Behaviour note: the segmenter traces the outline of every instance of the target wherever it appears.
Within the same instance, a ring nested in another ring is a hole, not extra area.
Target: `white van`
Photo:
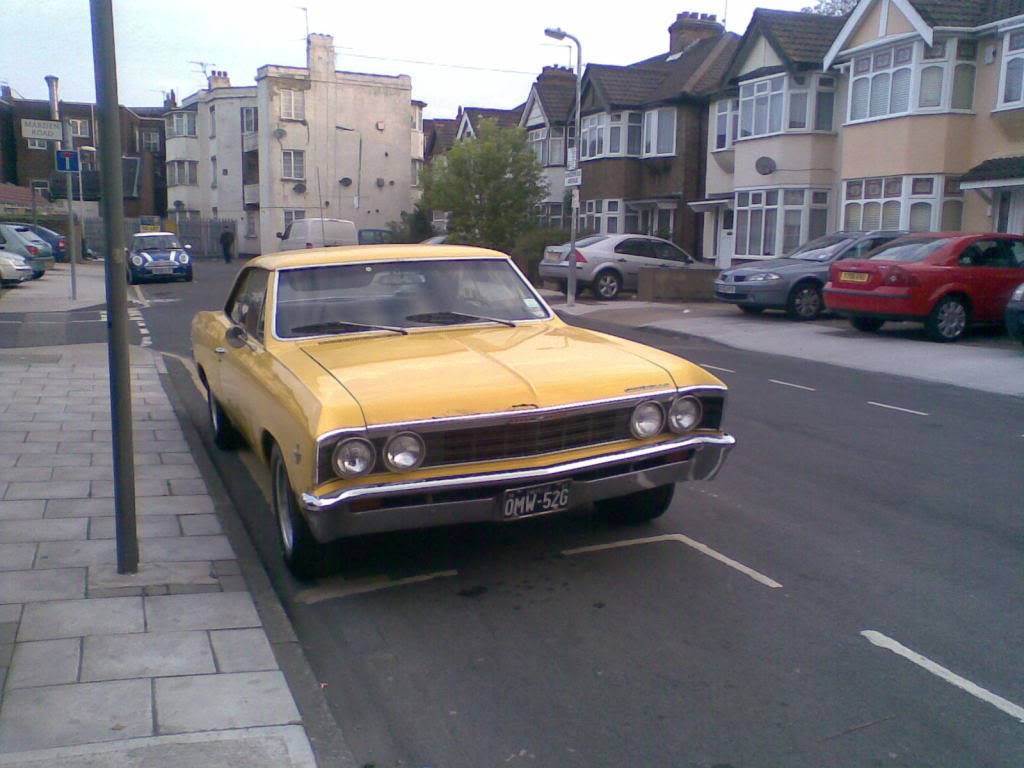
[[[293,220],[283,233],[276,233],[281,240],[281,251],[288,251],[329,246],[358,245],[358,234],[354,222],[346,220],[323,218],[306,218]]]

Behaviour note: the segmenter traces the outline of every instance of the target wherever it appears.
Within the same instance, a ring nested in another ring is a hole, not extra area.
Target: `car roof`
[[[293,251],[258,257],[248,262],[252,266],[271,270],[375,261],[493,258],[508,259],[507,255],[494,250],[469,246],[451,245],[392,244],[380,245],[343,246]]]

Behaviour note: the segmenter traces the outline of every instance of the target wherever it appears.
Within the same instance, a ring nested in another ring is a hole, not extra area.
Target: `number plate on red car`
[[[869,273],[856,272],[842,271],[840,274],[840,280],[847,282],[851,282],[864,283],[869,281]]]
[[[504,520],[562,511],[568,508],[570,495],[569,490],[570,481],[559,482],[509,490],[504,493],[502,503],[502,512]]]

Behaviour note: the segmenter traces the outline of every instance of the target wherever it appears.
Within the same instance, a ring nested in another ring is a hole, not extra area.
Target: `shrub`
[[[539,264],[542,259],[545,248],[551,245],[559,245],[569,242],[570,234],[562,229],[537,227],[525,231],[517,237],[511,253],[514,262],[533,284],[540,285]]]

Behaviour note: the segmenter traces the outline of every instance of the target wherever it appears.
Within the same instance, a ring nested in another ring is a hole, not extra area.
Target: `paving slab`
[[[19,642],[34,640],[102,634],[142,632],[146,629],[141,597],[115,597],[66,600],[28,604],[24,606],[18,637]]]
[[[271,647],[265,633],[262,628],[254,629],[222,630],[209,632],[210,638],[215,654],[219,671],[227,673],[234,672],[275,670],[278,666]]]
[[[8,543],[23,542],[40,542],[85,539],[87,531],[87,521],[83,519],[66,519],[58,520],[34,519],[24,520],[8,520],[0,521],[0,542]]]
[[[178,517],[171,515],[156,515],[152,516],[138,516],[137,521],[137,530],[139,538],[156,538],[177,537],[181,535],[181,528],[178,523]],[[113,539],[115,535],[115,519],[111,516],[93,518],[90,524],[89,531],[89,539]],[[211,533],[218,533],[218,530]]]
[[[90,456],[86,454],[24,454],[17,457],[16,466],[27,467],[56,467],[79,466],[87,466],[91,464]]]
[[[0,605],[0,623],[4,623],[19,622],[21,617],[22,606],[18,604],[7,604],[3,605]]]
[[[82,540],[80,541],[45,542],[40,544],[36,557],[35,568],[40,569],[75,567],[84,567],[106,563],[116,563],[116,549],[114,540]]]
[[[89,496],[89,481],[51,481],[49,482],[12,482],[7,490],[5,500],[34,499],[81,498]]]
[[[49,467],[13,467],[9,468],[0,468],[0,482],[30,481],[35,482],[48,481],[52,479],[53,475],[53,468]],[[61,476],[65,479],[76,479],[74,478]]]
[[[145,479],[135,478],[135,493],[137,497],[165,496],[171,494],[168,485],[168,481],[163,480]],[[95,498],[112,498],[114,494],[114,484],[112,480],[92,480],[90,484],[90,497]]]
[[[46,500],[26,500],[24,501],[0,501],[0,520],[24,519],[41,518],[45,509]]]
[[[185,536],[213,535],[222,533],[222,527],[216,515],[212,514],[200,514],[196,515],[183,515],[179,517],[181,529]]]
[[[14,752],[153,735],[151,681],[143,679],[30,688],[10,690],[5,695],[0,717],[0,741],[6,750]]]
[[[79,670],[81,642],[79,638],[68,638],[22,643],[18,643],[15,648],[7,684],[9,689],[67,684],[76,682]]]
[[[192,495],[188,496],[153,497],[141,498],[137,500],[137,511],[138,515],[163,514],[197,514],[214,513],[214,508],[212,500],[208,495]]]
[[[79,598],[85,597],[85,580],[86,572],[84,568],[64,568],[52,570],[25,570],[0,572],[0,603],[27,603],[39,601]]]
[[[35,556],[37,545],[31,542],[0,544],[0,571],[17,570],[26,570],[32,568]]]
[[[267,725],[285,725],[299,722],[299,715],[282,673],[278,671],[239,673],[156,679],[154,684],[158,734]]]
[[[44,516],[48,518],[74,518],[81,517],[114,516],[114,504],[113,499],[97,499],[79,498],[77,499],[55,499],[47,501]]]
[[[173,562],[228,559],[233,557],[233,552],[226,536],[217,535],[213,536],[189,536],[185,537],[148,539],[140,541],[141,557],[151,562]]]
[[[157,596],[144,598],[148,631],[166,631],[208,629],[226,629],[260,627],[260,621],[250,595],[243,592],[215,593]]]
[[[83,638],[81,677],[82,682],[133,678],[207,674],[216,672],[210,642],[205,631],[180,632],[149,632],[138,634],[95,636]]]
[[[139,586],[185,584],[192,585],[217,584],[217,580],[211,573],[211,562],[155,563],[141,562],[137,574],[117,574],[115,564],[104,564],[88,568],[87,586],[90,590]]]

